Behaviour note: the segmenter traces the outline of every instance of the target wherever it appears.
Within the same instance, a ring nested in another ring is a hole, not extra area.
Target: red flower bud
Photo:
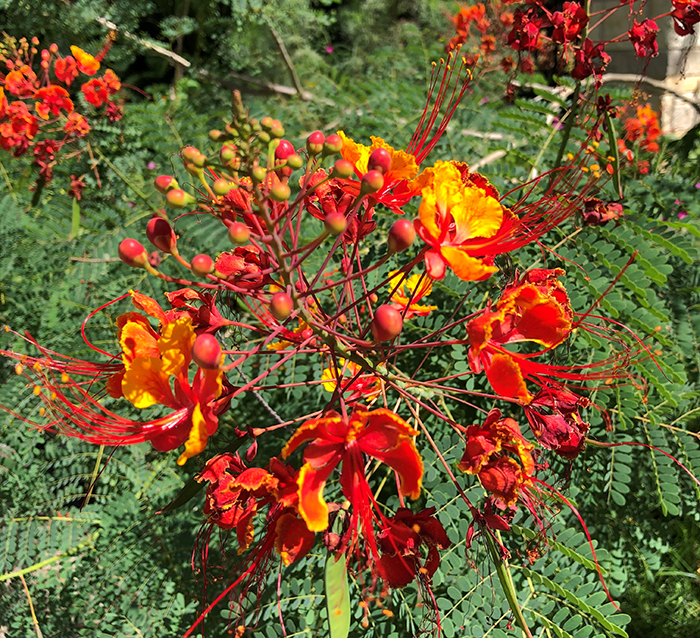
[[[361,182],[361,194],[365,195],[367,194],[374,193],[382,189],[384,185],[384,177],[378,170],[371,170],[363,175]]]
[[[335,162],[333,169],[332,176],[342,179],[346,179],[351,177],[354,173],[354,167],[351,162],[343,159],[340,159]]]
[[[416,237],[416,232],[413,223],[407,219],[403,218],[396,221],[390,229],[387,242],[390,252],[394,253],[401,252],[405,250],[412,245]]]
[[[310,156],[315,156],[322,152],[325,140],[325,135],[320,131],[316,131],[311,133],[307,139],[306,144],[307,150]]]
[[[176,247],[177,238],[173,230],[170,225],[166,220],[159,217],[153,217],[147,224],[146,232],[148,240],[157,248],[167,253],[171,253]]]
[[[193,345],[191,353],[192,358],[199,367],[205,369],[216,369],[220,366],[221,360],[221,347],[217,339],[211,334],[205,333],[197,336]]]
[[[166,203],[173,208],[182,208],[194,202],[194,198],[183,190],[178,188],[173,188],[166,195]]]
[[[281,182],[272,186],[270,190],[269,197],[274,201],[279,202],[283,202],[289,199],[291,195],[291,191],[290,187],[286,184]]]
[[[293,308],[293,302],[291,297],[285,292],[278,292],[273,295],[270,304],[270,310],[273,316],[279,321],[283,321],[289,317]]]
[[[343,142],[341,138],[336,134],[332,134],[325,138],[324,149],[325,154],[332,154],[340,152],[343,146]]]
[[[131,267],[144,268],[148,260],[148,255],[143,245],[135,239],[128,238],[125,239],[119,244],[118,251],[119,256],[122,261]]]
[[[329,234],[336,236],[340,235],[347,229],[347,221],[345,215],[339,212],[330,212],[325,218],[324,223],[325,227]]]
[[[211,257],[205,254],[200,254],[193,257],[190,263],[193,274],[199,277],[204,277],[214,271],[214,263]]]
[[[294,154],[295,152],[294,146],[288,141],[284,139],[281,139],[275,151],[275,158],[278,160],[286,160],[289,156]]]
[[[400,311],[389,305],[381,305],[376,309],[374,318],[371,324],[371,331],[376,341],[382,342],[391,341],[401,333],[403,325],[403,321]]]
[[[231,182],[223,178],[219,178],[213,182],[212,187],[213,192],[217,195],[222,196],[226,195],[234,186]]]
[[[155,187],[160,193],[165,194],[170,190],[179,186],[176,180],[173,176],[167,175],[159,175],[155,180]]]
[[[368,170],[372,171],[373,170],[379,171],[382,175],[387,173],[391,166],[391,156],[388,150],[380,147],[374,150],[371,154],[368,160]]]
[[[230,224],[228,233],[229,239],[232,243],[240,245],[246,243],[250,237],[250,230],[246,225],[240,222],[235,222]]]

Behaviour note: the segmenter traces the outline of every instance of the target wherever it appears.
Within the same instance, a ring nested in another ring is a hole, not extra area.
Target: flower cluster
[[[446,47],[450,50],[466,44],[472,55],[478,51],[488,62],[495,56],[500,55],[500,66],[507,72],[533,73],[535,68],[569,76],[580,81],[592,76],[599,82],[611,59],[605,48],[611,42],[630,41],[637,56],[646,63],[658,54],[657,35],[659,31],[658,20],[670,14],[674,19],[674,27],[678,36],[692,35],[694,25],[700,22],[700,6],[696,0],[672,0],[672,12],[637,21],[644,3],[633,0],[589,14],[585,4],[577,1],[565,2],[556,10],[549,4],[536,0],[521,4],[499,0],[490,0],[486,4],[480,3],[461,7],[458,13],[452,18],[456,32]],[[629,14],[629,30],[608,41],[596,41],[589,38],[589,32],[612,13],[626,10]],[[508,48],[515,52],[518,62],[508,52]]]
[[[121,261],[177,287],[166,295],[167,307],[133,290],[124,295],[136,307],[116,319],[117,353],[92,348],[109,359],[97,364],[51,352],[28,337],[38,356],[5,351],[40,400],[48,422],[35,425],[108,446],[149,441],[158,451],[179,450],[178,464],[191,464],[222,441],[215,435],[233,401],[252,396],[278,417],[261,396],[267,389],[304,386],[322,398],[322,409],[237,433],[252,439],[245,461],[229,451],[214,455],[197,475],[206,486],[206,544],[213,529],[232,530],[242,557],[232,582],[205,611],[228,594],[240,593],[239,622],[245,623],[244,601],[252,584],[263,585],[275,555],[286,565],[303,559],[316,541],[354,570],[367,602],[415,581],[428,593],[443,550],[452,544],[432,506],[409,507],[422,496],[424,446],[432,445],[484,535],[508,528],[508,519],[519,505],[536,514],[541,498],[538,456],[549,452],[573,460],[584,446],[589,427],[582,416],[589,389],[633,382],[628,367],[635,355],[602,319],[573,311],[560,270],[532,268],[521,275],[504,268],[504,256],[528,244],[542,241],[547,232],[571,219],[597,191],[593,172],[560,171],[534,196],[539,180],[502,195],[486,178],[459,161],[427,161],[472,79],[469,61],[451,54],[433,70],[428,102],[408,146],[399,150],[377,136],[364,145],[342,130],[335,134],[312,133],[301,148],[286,139],[282,123],[270,117],[252,120],[235,92],[232,119],[223,131],[209,132],[215,146],[205,152],[190,145],[181,149],[182,167],[195,186],[181,186],[173,175],[160,175],[155,183],[169,208],[224,227],[233,246],[220,254],[182,254],[174,223],[163,213],[147,221],[144,235],[163,256],[156,268],[138,239],[124,239],[118,248]],[[451,418],[444,401],[464,402],[464,397],[500,401],[524,415],[533,436],[526,437],[516,419],[483,409],[483,423],[464,427]],[[566,346],[576,328],[606,335],[616,348],[604,362],[570,363]],[[436,348],[457,347],[467,352],[469,369],[442,379],[423,372],[423,363]],[[460,434],[464,443],[456,458],[446,461],[430,435],[430,418]],[[273,457],[256,467],[257,439],[288,425],[296,427]],[[313,365],[315,380],[288,384],[277,373],[299,360]],[[426,302],[456,282],[470,289],[453,308]],[[476,478],[487,494],[482,508],[471,503],[464,492],[468,475]],[[468,296],[477,287],[495,283],[499,272],[501,288],[485,306]],[[157,409],[156,417],[135,420],[119,414],[119,402],[129,411]],[[465,379],[483,374],[493,393],[468,389]],[[102,88],[92,83],[83,93],[101,99]],[[78,55],[77,67],[97,70]],[[467,476],[456,479],[451,466]],[[435,321],[418,326],[430,314]]]
[[[33,37],[30,42],[24,38],[16,41],[5,36],[5,40],[0,46],[0,61],[6,69],[5,73],[0,72],[0,147],[17,157],[32,150],[42,186],[52,181],[54,168],[60,154],[67,145],[80,150],[78,142],[90,133],[90,120],[95,114],[87,116],[77,101],[80,93],[85,101],[96,108],[107,105],[106,114],[112,122],[121,118],[122,108],[113,98],[121,88],[120,80],[113,71],[107,69],[102,76],[85,81],[79,88],[79,93],[71,92],[72,84],[81,76],[95,76],[100,69],[102,59],[111,46],[111,37],[99,55],[94,56],[75,46],[71,46],[71,55],[61,57],[56,43],[39,51],[39,40]],[[80,200],[83,186],[80,180],[74,179],[72,186],[74,196]],[[40,62],[35,70],[35,61]]]

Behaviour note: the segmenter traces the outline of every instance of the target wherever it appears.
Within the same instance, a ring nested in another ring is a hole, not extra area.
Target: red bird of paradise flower
[[[477,476],[484,489],[495,497],[497,503],[504,508],[512,505],[518,500],[521,490],[531,484],[535,469],[535,462],[532,455],[533,445],[523,437],[517,423],[511,418],[502,419],[500,410],[496,409],[490,411],[483,425],[471,425],[465,429],[466,444],[465,451],[457,467],[463,472]]]
[[[136,312],[125,313],[117,319],[119,341],[122,348],[121,364],[114,362],[117,357],[101,351],[113,358],[111,363],[103,364],[80,361],[50,351],[29,339],[41,352],[42,357],[29,357],[12,352],[0,351],[4,355],[20,361],[15,371],[26,376],[34,387],[34,393],[43,401],[42,415],[48,411],[52,419],[48,425],[33,424],[44,429],[54,428],[66,434],[92,443],[110,445],[131,444],[149,441],[160,451],[170,451],[184,444],[185,449],[178,459],[178,465],[200,453],[218,426],[218,415],[228,407],[227,396],[221,394],[225,383],[222,370],[197,368],[191,381],[189,377],[192,346],[196,337],[191,317],[185,312],[173,311],[166,312],[150,297],[132,292],[131,297],[135,306],[159,321],[158,331],[153,329],[146,315]],[[171,409],[171,414],[149,421],[134,421],[123,417],[106,408],[100,401],[105,391],[114,398],[124,398],[141,410],[159,403]]]
[[[335,469],[342,464],[340,482],[344,495],[353,506],[352,527],[357,530],[358,520],[362,521],[366,537],[375,556],[377,552],[372,532],[371,505],[373,498],[364,470],[366,455],[390,466],[398,474],[400,495],[415,499],[419,497],[423,472],[423,464],[413,439],[419,432],[387,408],[370,411],[358,406],[347,419],[332,410],[320,418],[312,419],[301,425],[285,446],[281,455],[284,460],[303,443],[310,442],[304,451],[304,464],[299,473],[299,512],[310,531],[323,531],[329,527],[329,507],[322,495],[326,482]]]

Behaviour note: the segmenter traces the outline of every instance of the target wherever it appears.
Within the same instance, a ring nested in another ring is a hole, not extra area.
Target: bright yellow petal
[[[163,373],[169,375],[176,375],[189,366],[192,347],[196,338],[190,317],[184,317],[168,324],[164,327],[158,343],[158,347],[163,363]]]
[[[498,271],[498,267],[485,265],[482,260],[470,256],[463,250],[457,247],[443,246],[440,250],[441,254],[448,263],[457,277],[465,281],[478,281],[483,279]]]
[[[202,414],[199,404],[197,403],[194,408],[191,419],[192,425],[188,439],[185,443],[185,450],[180,456],[177,461],[177,465],[182,465],[189,459],[199,454],[205,449],[208,438],[206,423],[204,416]]]
[[[174,407],[174,401],[168,378],[162,371],[162,363],[160,359],[153,357],[141,357],[134,360],[124,374],[122,381],[122,391],[125,398],[137,408],[143,409],[158,404]]]
[[[360,174],[367,172],[367,164],[370,153],[370,148],[364,145],[354,142],[354,140],[346,136],[342,130],[337,132],[343,142],[343,146],[341,152],[342,157],[354,165]]]
[[[460,203],[451,210],[456,226],[456,234],[451,242],[458,244],[473,238],[486,238],[491,237],[497,233],[503,223],[504,211],[500,203],[494,198],[488,195],[481,189],[467,186],[464,190]]]

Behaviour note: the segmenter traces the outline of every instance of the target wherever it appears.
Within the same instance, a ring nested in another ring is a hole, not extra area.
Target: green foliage
[[[20,572],[25,579],[44,636],[180,636],[201,612],[202,575],[189,566],[201,522],[202,492],[192,495],[197,461],[183,474],[170,455],[154,454],[147,445],[106,450],[30,428],[8,415],[0,420],[0,496],[4,505],[0,528],[0,624],[11,638],[36,636]],[[322,2],[284,2],[212,2],[191,4],[149,2],[135,10],[133,3],[44,3],[40,9],[15,0],[3,4],[4,17],[16,32],[41,34],[60,43],[99,46],[105,30],[94,19],[103,15],[137,36],[171,46],[211,73],[236,71],[287,84],[291,83],[270,28],[278,29],[315,100],[306,102],[280,97],[250,100],[252,113],[283,119],[291,140],[303,131],[343,129],[358,141],[379,134],[398,148],[408,141],[424,104],[426,63],[435,51],[424,50],[441,18],[438,3]],[[101,122],[94,131],[95,164],[60,165],[38,208],[30,208],[28,160],[1,159],[5,179],[0,199],[0,322],[29,333],[54,350],[90,359],[93,355],[79,336],[79,325],[91,310],[136,288],[159,299],[164,289],[155,281],[116,262],[116,247],[124,236],[141,236],[148,217],[163,204],[151,181],[161,170],[189,182],[175,154],[186,142],[214,151],[205,131],[222,125],[229,97],[193,75],[175,86],[175,101],[155,86],[152,101],[132,99],[121,123]],[[700,620],[696,570],[700,554],[699,487],[668,457],[648,447],[587,448],[573,469],[554,460],[547,480],[569,477],[569,493],[597,543],[596,555],[611,593],[622,601],[618,614],[602,590],[590,548],[576,519],[557,499],[547,499],[546,540],[534,521],[520,514],[511,533],[502,534],[520,606],[537,634],[576,638],[649,635],[665,626],[689,636]],[[698,132],[663,148],[652,174],[642,181],[625,179],[625,217],[617,224],[579,230],[575,221],[552,232],[546,245],[562,244],[546,258],[547,267],[565,267],[574,310],[609,316],[633,349],[648,355],[636,368],[649,384],[597,390],[587,414],[593,439],[605,442],[642,442],[670,453],[696,476],[700,473],[698,366],[700,272],[697,267],[700,210],[696,198]],[[431,157],[477,162],[500,150],[501,155],[480,168],[504,192],[551,167],[557,149],[552,117],[561,117],[569,103],[562,93],[537,87],[508,106],[500,101],[500,88],[487,77],[479,79]],[[444,636],[519,636],[482,537],[467,550],[465,540],[472,519],[434,450],[426,450],[422,507],[434,506],[453,544],[443,555],[433,588]],[[280,607],[288,634],[329,635],[322,552],[315,552],[284,571],[278,594],[276,572],[257,605],[260,616],[255,635],[277,637]],[[235,402],[212,445],[212,454],[235,446],[234,426],[265,426],[322,407],[322,400],[294,386]],[[417,636],[430,603],[415,585],[391,592],[383,603],[392,618],[371,606],[368,629],[362,629],[363,610],[351,607],[350,636]],[[109,57],[126,81],[143,86],[167,84],[166,62],[134,40],[119,40]],[[468,292],[481,300],[488,285],[472,287],[453,279],[435,287],[433,297],[440,310],[409,328],[424,333],[448,317],[456,299]],[[222,227],[192,218],[178,222],[182,250],[205,245],[213,254],[229,246]],[[33,396],[4,364],[0,369],[0,402],[28,418],[37,418]],[[91,319],[89,334],[94,345],[115,352],[114,317],[125,309],[124,302]],[[606,340],[580,331],[568,347],[573,362],[599,360],[610,354]],[[442,424],[427,420],[438,448],[451,469],[461,455],[462,441]],[[425,364],[444,375],[467,372],[466,352],[457,347]],[[220,578],[207,595],[211,601],[240,559],[221,551],[217,539],[210,548]],[[297,362],[269,380],[289,383],[316,380],[321,371]],[[225,604],[206,620],[207,633],[221,635],[235,617]],[[531,246],[501,265],[507,273],[544,258]],[[68,178],[84,172],[89,187],[79,204],[66,195]],[[288,432],[260,440],[261,459],[277,453]],[[479,418],[470,406],[449,405],[454,419],[466,425]],[[460,485],[474,503],[483,496],[481,488],[460,475]],[[0,332],[0,348],[25,347],[12,333]],[[354,601],[363,593],[359,575],[350,573],[349,588]],[[461,380],[470,389],[487,391],[483,377]],[[378,252],[383,239],[368,239],[365,250]],[[677,198],[690,215],[678,220]],[[382,214],[378,235],[393,221]],[[622,329],[623,324],[636,332],[641,343]],[[399,499],[391,495],[386,505],[396,509]],[[238,311],[233,300],[225,300],[228,312]],[[169,257],[162,269],[177,272]],[[419,363],[406,356],[406,370]],[[577,152],[575,134],[568,149]]]

